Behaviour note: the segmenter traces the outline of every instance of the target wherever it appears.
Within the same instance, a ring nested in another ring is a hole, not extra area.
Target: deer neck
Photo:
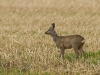
[[[55,43],[58,37],[57,33],[56,32],[55,30],[54,33],[50,36],[52,36],[54,42],[55,40]]]

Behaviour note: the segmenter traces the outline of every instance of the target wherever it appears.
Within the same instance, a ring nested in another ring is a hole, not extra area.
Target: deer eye
[[[52,30],[47,30],[50,31]]]

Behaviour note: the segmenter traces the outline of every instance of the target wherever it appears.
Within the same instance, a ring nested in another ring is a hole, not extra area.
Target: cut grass
[[[32,72],[29,70],[25,68],[24,69],[19,69],[19,68],[11,68],[6,66],[6,67],[3,67],[2,65],[0,65],[1,68],[0,68],[0,75],[33,75],[34,74],[34,75],[40,75],[41,74],[41,75],[55,75],[55,72],[48,72],[48,71],[46,72],[45,70],[44,72],[40,72],[40,68],[39,67],[36,68],[36,67],[34,67],[36,69]],[[91,65],[92,64],[92,65],[100,65],[100,51],[97,52],[88,52],[86,53],[86,62],[81,62],[82,61],[82,57],[81,57],[78,60],[79,63],[84,63],[88,65]],[[75,58],[75,54],[71,53],[68,54],[68,53],[65,54],[65,61],[69,62],[69,63],[73,63]],[[61,62],[59,58],[59,61],[56,60],[55,69],[57,67],[57,62],[59,62],[59,64],[58,65],[61,66]],[[76,73],[76,75],[80,75],[80,73],[78,72]],[[67,74],[66,72],[65,74]],[[60,75],[59,73],[58,75]],[[66,65],[65,68],[66,68]],[[54,61],[55,61],[55,60]],[[68,60],[68,61],[67,61]],[[60,61],[60,62],[59,61]],[[63,66],[63,65],[62,65]],[[14,67],[14,66],[13,66]],[[42,68],[42,67],[41,67]],[[52,70],[51,70],[52,71]],[[62,74],[62,73],[61,73]]]
[[[27,70],[28,71],[22,71],[16,68],[6,68],[2,67],[4,68],[0,68],[0,75],[33,75],[33,73],[31,73],[31,72]]]
[[[91,51],[87,52],[86,53],[86,61],[90,61],[90,63],[97,64],[98,64],[99,61],[100,63],[100,50],[96,52],[89,52]],[[66,60],[69,60],[67,61],[72,62],[75,58],[75,54],[72,53],[68,54],[66,52],[65,56]],[[82,59],[82,56],[80,56],[79,59]]]
[[[100,75],[99,73],[100,69],[100,18],[100,1],[98,0],[47,0],[15,0],[0,0],[0,74],[3,75],[43,75],[72,75],[96,75],[96,74]],[[85,63],[81,62],[83,61],[83,57],[80,56],[80,57],[77,62],[75,59],[75,55],[74,51],[66,51],[65,56],[65,60],[64,64],[63,61],[57,56],[59,56],[59,52],[56,46],[53,42],[51,37],[44,34],[44,33],[53,22],[55,22],[56,26],[56,30],[58,34],[63,36],[67,35],[78,34],[82,35],[84,37],[86,41],[83,49],[85,50],[86,54],[86,61]]]

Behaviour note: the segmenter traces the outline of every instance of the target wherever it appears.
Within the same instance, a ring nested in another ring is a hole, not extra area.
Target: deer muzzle
[[[46,31],[45,34],[48,34]]]

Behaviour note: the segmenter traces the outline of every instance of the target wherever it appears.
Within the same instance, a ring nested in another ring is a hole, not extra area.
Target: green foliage
[[[27,70],[27,71],[20,70],[16,68],[10,68],[12,69],[8,68],[2,67],[4,68],[0,68],[0,75],[32,75],[34,74],[29,72],[31,71]]]
[[[96,52],[89,52],[91,51],[87,52],[86,53],[86,60],[92,61],[89,63],[97,64],[98,62],[99,60],[100,62],[100,50]],[[65,56],[66,60],[69,60],[67,61],[72,62],[75,58],[75,54],[73,53],[69,53],[71,54],[66,53]],[[82,59],[82,55],[81,57],[80,55],[79,60]]]
[[[50,73],[46,72],[41,75],[50,75]]]
[[[93,64],[97,65],[98,63],[99,61],[100,63],[100,50],[96,52],[87,52],[86,55],[87,63],[89,64]]]
[[[75,54],[69,53],[71,54],[65,54],[66,61],[67,59],[70,63],[71,62],[75,59]]]

